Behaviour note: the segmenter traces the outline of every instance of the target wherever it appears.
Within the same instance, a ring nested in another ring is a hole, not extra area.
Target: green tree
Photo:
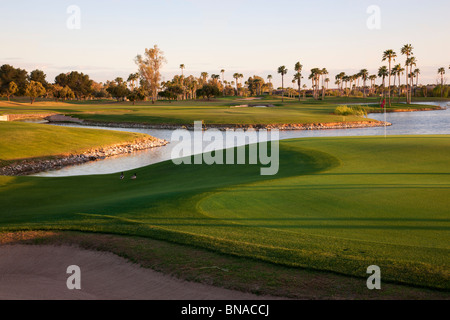
[[[278,69],[278,73],[281,74],[282,80],[282,102],[284,102],[284,75],[286,75],[288,71],[285,66],[280,66]]]
[[[11,81],[8,86],[8,87],[5,91],[5,95],[7,96],[8,100],[9,101],[10,101],[10,97],[15,94],[19,91],[18,87],[14,81]]]
[[[385,78],[388,76],[389,72],[386,66],[381,66],[378,70],[378,77],[382,78],[382,93],[384,97],[385,95]]]
[[[369,74],[368,70],[367,69],[363,69],[359,71],[361,72],[359,73],[363,81],[363,89],[364,97],[366,97],[367,96],[366,91],[366,81],[368,80]]]
[[[401,49],[401,53],[402,55],[406,55],[405,67],[406,79],[406,103],[409,104],[411,103],[410,91],[408,79],[408,73],[409,75],[408,69],[410,65],[409,64],[409,57],[413,54],[412,52],[413,48],[411,44],[405,44]]]
[[[9,89],[9,85],[12,81],[16,84],[18,88],[17,95],[21,96],[25,94],[26,87],[28,82],[27,75],[27,71],[22,69],[17,68],[17,69],[10,65],[5,64],[0,67],[0,95],[6,95],[6,93]]]
[[[29,81],[33,81],[40,82],[47,90],[48,86],[48,82],[46,80],[46,74],[41,70],[36,69],[36,70],[31,71],[31,72],[28,78],[29,78]]]
[[[395,59],[397,56],[395,52],[391,49],[384,51],[382,59],[382,61],[384,61],[388,60],[389,68],[388,76],[389,82],[388,94],[389,108],[391,105],[391,63],[396,60]]]
[[[302,70],[303,66],[300,62],[296,62],[294,68],[296,72],[296,73],[294,76],[294,80],[296,80],[297,81],[299,97],[299,102],[301,99],[301,79],[303,78],[301,72],[302,74]]]
[[[440,75],[441,79],[441,85],[440,90],[441,88],[441,98],[443,97],[444,81],[445,68],[444,67],[440,67],[438,70],[438,74]]]
[[[46,90],[40,82],[33,81],[29,81],[31,82],[27,85],[25,95],[29,97],[31,101],[31,105],[32,104],[34,103],[36,98],[42,96],[46,93]]]
[[[220,91],[218,87],[212,84],[206,84],[201,88],[197,90],[197,96],[206,97],[208,100],[209,102],[210,98],[220,95]]]

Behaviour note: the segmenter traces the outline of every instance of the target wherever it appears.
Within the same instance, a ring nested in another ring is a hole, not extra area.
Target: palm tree
[[[133,73],[131,74],[130,74],[127,80],[127,82],[130,82],[131,90],[133,91],[136,85],[136,83],[139,78],[139,73]]]
[[[184,77],[184,73],[183,70],[185,69],[185,65],[184,64],[180,64],[180,68],[182,72],[182,76]]]
[[[348,83],[350,80],[350,76],[346,75],[344,75],[342,79],[343,83],[345,83],[345,91],[347,91],[347,87]],[[349,94],[349,92],[347,92],[347,97]]]
[[[378,77],[382,78],[382,83],[383,91],[382,93],[384,97],[385,95],[385,79],[388,75],[388,70],[386,66],[383,66],[378,69]]]
[[[438,70],[438,74],[440,74],[441,78],[441,99],[443,96],[443,87],[444,79],[445,69],[444,67],[440,67]]]
[[[284,75],[286,75],[288,71],[285,66],[280,66],[278,69],[278,73],[281,74],[282,78],[282,102],[284,102]]]
[[[225,84],[224,75],[225,71],[224,69],[220,69],[222,70],[220,71],[222,75],[223,89],[223,96],[225,96]]]
[[[413,48],[411,44],[405,44],[401,49],[401,53],[402,55],[406,55],[405,72],[406,72],[406,100],[407,104],[410,104],[411,103],[409,93],[408,76],[409,56],[413,54],[412,53]]]
[[[408,64],[409,68],[409,72],[408,76],[409,82],[408,84],[409,88],[409,103],[413,102],[412,101],[412,96],[413,80],[414,76],[413,75],[413,67],[415,67],[417,62],[416,58],[413,56],[409,57],[406,62]]]
[[[401,64],[398,64],[394,66],[392,70],[392,74],[394,77],[394,89],[396,86],[396,80],[399,75],[400,75],[401,69],[402,69]],[[400,86],[399,84],[398,91],[398,96],[400,96]]]
[[[395,52],[391,49],[387,50],[383,53],[382,61],[388,60],[389,66],[389,75],[388,73],[389,85],[388,94],[389,108],[391,105],[391,65],[392,61],[395,61],[395,59],[397,56]]]
[[[301,93],[300,95],[301,89],[301,82],[302,76],[301,74],[303,66],[302,65],[300,62],[297,62],[295,65],[295,71],[297,72],[294,77],[295,80],[297,80],[299,95],[299,102],[301,99]]]
[[[243,78],[243,74],[238,73],[234,73],[233,78],[236,79],[236,95],[239,95],[239,87],[238,89],[239,79],[242,78]]]
[[[367,69],[362,69],[359,74],[360,74],[361,77],[363,81],[363,85],[364,99],[366,96],[366,82],[369,76],[369,73]]]
[[[272,86],[271,80],[273,79],[273,76],[269,74],[267,77],[267,78],[269,82],[271,88]],[[270,94],[272,95],[273,94],[272,90]]]
[[[371,90],[372,94],[374,92],[375,84],[376,78],[377,80],[377,75],[371,75],[370,74],[369,79],[371,82]]]
[[[416,89],[418,86],[418,82],[420,71],[420,69],[416,68],[413,72],[414,75],[416,79],[416,83],[414,91],[414,96],[416,96]]]
[[[206,80],[208,76],[208,73],[207,72],[203,72],[201,73],[202,85],[206,84]]]
[[[325,76],[328,75],[328,72],[326,68],[324,68],[320,71],[320,75],[322,76],[322,100],[324,100],[325,96],[325,86],[324,84],[325,80]]]

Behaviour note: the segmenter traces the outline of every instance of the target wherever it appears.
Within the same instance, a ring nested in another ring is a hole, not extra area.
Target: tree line
[[[74,71],[57,75],[53,83],[47,82],[45,73],[41,70],[28,71],[5,64],[0,67],[0,94],[9,100],[13,96],[28,96],[32,104],[38,96],[63,101],[72,99],[113,98],[119,101],[127,100],[132,102],[150,100],[154,103],[157,99],[172,100],[184,100],[204,98],[208,99],[219,96],[255,96],[265,94],[280,94],[283,101],[286,95],[290,97],[306,98],[307,94],[315,99],[324,99],[326,95],[345,96],[381,96],[388,99],[390,105],[392,97],[404,96],[407,103],[411,103],[411,96],[416,94],[420,74],[411,44],[405,44],[399,52],[405,57],[404,64],[396,63],[397,53],[391,49],[384,51],[381,61],[388,63],[378,68],[377,74],[369,74],[368,69],[362,69],[356,74],[348,75],[343,71],[334,76],[337,89],[329,90],[329,80],[327,68],[311,68],[308,78],[311,82],[310,90],[306,84],[302,85],[303,73],[303,65],[299,62],[295,63],[292,87],[285,88],[285,77],[289,70],[284,66],[280,66],[277,71],[281,78],[282,86],[275,91],[272,82],[274,76],[268,75],[266,79],[256,75],[250,77],[244,82],[242,73],[234,73],[230,82],[225,79],[225,70],[221,69],[219,73],[210,75],[206,72],[202,72],[199,77],[183,74],[186,68],[185,64],[180,64],[180,74],[167,81],[162,81],[161,70],[166,61],[164,54],[157,45],[144,51],[144,55],[137,55],[134,60],[137,66],[137,71],[129,75],[126,79],[119,77],[105,83],[98,83],[90,79],[89,75]],[[440,67],[438,73],[441,83],[430,92],[426,87],[421,87],[418,94],[448,97],[448,86],[444,85],[445,67]],[[381,78],[381,85],[375,85],[377,78]],[[401,82],[403,74],[405,76],[403,86]]]

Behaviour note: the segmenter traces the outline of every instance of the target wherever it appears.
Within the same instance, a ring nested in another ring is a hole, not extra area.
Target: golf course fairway
[[[332,137],[285,140],[280,142],[280,169],[276,176],[260,176],[260,165],[176,165],[169,161],[138,169],[138,180],[128,178],[136,171],[125,173],[126,179],[120,181],[119,174],[56,178],[22,177],[0,177],[0,231],[37,230],[73,230],[148,237],[205,248],[215,251],[288,266],[328,271],[358,277],[367,277],[367,267],[374,264],[382,268],[382,280],[440,289],[450,289],[450,201],[450,135],[436,135],[432,136]]]

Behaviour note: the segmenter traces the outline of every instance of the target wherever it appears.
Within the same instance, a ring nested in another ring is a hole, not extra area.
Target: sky
[[[419,1],[415,0],[319,0],[315,1],[293,0],[72,0],[0,0],[0,65],[8,64],[31,71],[35,69],[45,70],[48,81],[53,82],[56,75],[76,70],[90,75],[95,81],[102,82],[119,77],[125,78],[138,70],[133,58],[156,44],[163,51],[167,61],[162,70],[163,78],[167,80],[180,73],[179,64],[185,64],[184,74],[198,76],[203,72],[218,74],[225,68],[225,79],[231,82],[234,72],[242,73],[245,79],[256,74],[265,78],[270,73],[276,86],[281,85],[281,77],[277,72],[278,66],[285,65],[289,72],[285,79],[289,85],[293,77],[295,62],[300,61],[303,66],[304,83],[311,87],[308,77],[312,68],[327,68],[332,85],[337,72],[353,74],[364,68],[375,75],[379,67],[388,63],[380,61],[384,50],[393,49],[398,55],[395,63],[404,64],[406,58],[399,53],[403,44],[411,44],[421,72],[419,84],[436,84],[438,67],[445,67],[449,76],[450,52],[450,0]]]

